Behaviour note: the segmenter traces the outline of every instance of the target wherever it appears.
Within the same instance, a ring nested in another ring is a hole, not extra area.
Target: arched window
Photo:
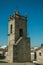
[[[23,29],[20,29],[19,32],[20,36],[23,36]]]
[[[11,23],[10,29],[10,33],[12,33],[12,25]]]
[[[41,56],[41,52],[39,52],[39,56]]]

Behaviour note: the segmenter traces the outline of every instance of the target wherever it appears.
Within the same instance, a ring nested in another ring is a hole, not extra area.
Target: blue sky
[[[42,42],[43,44],[43,0],[0,0],[0,45],[7,45],[8,43],[8,35],[7,37],[8,33],[8,19],[10,15],[14,13],[15,10],[18,10],[19,11],[21,15],[27,15],[28,16],[27,27],[27,36],[30,36],[31,44],[33,46],[40,46],[41,44]]]

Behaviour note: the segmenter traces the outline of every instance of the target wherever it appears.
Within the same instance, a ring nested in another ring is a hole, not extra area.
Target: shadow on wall
[[[0,55],[0,59],[5,59],[5,56],[1,54]]]

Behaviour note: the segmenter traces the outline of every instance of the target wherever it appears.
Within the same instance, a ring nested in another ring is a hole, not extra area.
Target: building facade
[[[34,61],[34,48],[35,47],[31,46],[31,61]]]
[[[36,61],[39,63],[43,64],[43,46],[42,46],[37,49],[36,50]]]
[[[27,17],[26,16],[22,16],[17,12],[15,12],[14,15],[10,16],[8,23],[8,51],[7,58],[8,62],[29,62],[31,60],[30,47],[30,37],[27,37]]]

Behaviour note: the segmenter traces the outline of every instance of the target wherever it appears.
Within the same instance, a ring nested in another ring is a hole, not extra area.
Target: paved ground
[[[35,64],[29,63],[0,63],[0,65],[33,65]]]
[[[29,63],[28,61],[27,63],[7,63],[3,61],[0,61],[0,65],[41,65],[41,64],[33,64],[33,63]],[[43,65],[43,64],[42,65]]]
[[[9,63],[5,61],[7,60],[4,59],[2,60],[0,60],[0,65],[35,65],[31,62],[30,64],[30,62],[18,63]]]
[[[4,59],[0,60],[0,65],[43,65],[43,64],[33,64],[32,62],[28,62],[20,63],[9,63],[5,60],[7,59]]]

